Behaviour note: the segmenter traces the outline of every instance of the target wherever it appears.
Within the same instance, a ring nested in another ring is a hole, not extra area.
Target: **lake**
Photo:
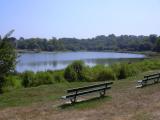
[[[27,70],[30,70],[35,72],[39,71],[54,70],[64,69],[66,66],[76,60],[82,60],[84,61],[86,65],[91,66],[91,67],[97,65],[97,64],[108,65],[115,63],[124,61],[141,60],[145,58],[145,55],[141,54],[122,53],[110,52],[41,52],[39,53],[21,53],[19,58],[17,59],[18,63],[16,67],[16,70],[19,72],[23,72]]]

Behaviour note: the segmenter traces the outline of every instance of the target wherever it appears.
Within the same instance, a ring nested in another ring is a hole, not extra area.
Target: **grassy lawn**
[[[61,120],[70,119],[81,118],[89,117],[89,120],[98,120],[100,115],[103,120],[107,118],[113,120],[121,119],[128,120],[153,120],[159,118],[160,107],[159,96],[160,96],[159,91],[159,84],[157,84],[138,89],[135,88],[138,80],[142,79],[144,75],[155,73],[160,71],[157,70],[155,71],[150,71],[138,74],[139,75],[128,78],[127,79],[114,81],[114,84],[112,85],[112,89],[106,92],[106,97],[102,98],[97,98],[98,94],[90,94],[84,97],[86,101],[79,102],[72,105],[64,103],[65,104],[61,104],[60,99],[61,96],[66,94],[65,91],[66,89],[89,85],[97,83],[89,82],[80,82],[66,83],[62,83],[51,85],[45,85],[37,87],[18,89],[4,94],[0,96],[0,118],[6,118],[4,119],[13,118],[18,118],[22,119],[26,118],[30,119],[30,116],[33,116],[33,120],[37,119],[54,119],[52,120],[63,119]],[[6,113],[3,116],[2,113]]]
[[[37,87],[25,88],[19,89],[9,92],[0,95],[0,109],[2,108],[18,106],[26,106],[34,104],[49,102],[52,102],[60,99],[61,96],[66,94],[65,93],[66,89],[77,87],[85,86],[93,84],[96,84],[96,82],[75,82],[71,83],[62,83],[50,85],[44,85]],[[116,91],[125,91],[124,87],[125,88],[129,88],[132,87],[132,88],[136,86],[136,81],[143,78],[144,75],[147,74],[153,73],[159,71],[149,71],[127,79],[116,81],[115,80],[112,89]],[[88,106],[92,106],[97,101],[100,99],[94,98],[89,101],[84,102],[80,103],[70,106],[66,105],[60,107],[65,108],[73,108],[74,106],[80,108],[78,107]],[[105,98],[100,101],[104,101],[108,98]],[[109,95],[109,100],[111,98]]]
[[[65,90],[71,88],[83,86],[92,84],[96,84],[95,83],[79,82],[76,82],[72,83],[62,83],[51,85],[44,85],[37,87],[27,88],[19,89],[9,92],[5,93],[1,95],[0,96],[0,108],[4,108],[14,106],[23,106],[30,105],[36,103],[36,104],[39,103],[48,102],[58,100],[61,96],[65,94]]]

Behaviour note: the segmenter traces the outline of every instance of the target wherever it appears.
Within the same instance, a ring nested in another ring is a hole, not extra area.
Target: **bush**
[[[10,90],[21,88],[22,86],[22,82],[18,76],[9,76],[5,78],[5,82],[2,89],[3,89],[3,92],[12,91]]]
[[[87,66],[87,68],[86,66],[84,70],[83,71],[83,75],[84,79],[83,80],[91,82],[94,81],[95,78],[94,77],[92,73],[93,73],[92,70],[92,68],[91,68]],[[93,80],[93,78],[94,78],[94,79]]]
[[[97,77],[97,80],[100,81],[113,80],[117,79],[116,78],[116,77],[113,71],[111,70],[113,69],[107,68],[104,70],[100,71]]]
[[[37,72],[35,75],[35,79],[32,80],[31,85],[32,86],[37,86],[47,84],[53,84],[54,82],[54,77],[48,72]]]
[[[84,72],[85,66],[83,61],[74,61],[71,65],[72,70],[73,69],[77,76],[77,80],[83,80],[85,78],[84,75],[83,70]]]
[[[88,73],[88,78],[90,78],[90,81],[99,81],[97,80],[97,76],[98,76],[100,72],[105,70],[105,67],[102,65],[96,65],[96,66],[89,68]]]
[[[65,69],[64,74],[64,78],[70,82],[76,81],[78,81],[76,80],[81,81],[85,79],[85,74],[84,73],[85,67],[84,62],[80,61],[75,61]]]
[[[64,76],[67,81],[72,82],[77,80],[77,75],[73,68],[70,66],[69,66],[65,69],[64,74]]]
[[[57,75],[54,75],[54,78],[55,82],[59,83],[64,82],[66,82],[63,76],[59,74],[55,74]]]
[[[32,81],[34,81],[34,77],[35,77],[34,73],[31,71],[27,71],[25,72],[20,75],[22,80],[22,85],[25,87],[30,87],[32,85]]]

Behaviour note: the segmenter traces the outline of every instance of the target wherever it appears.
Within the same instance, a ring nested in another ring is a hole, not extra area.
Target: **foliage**
[[[109,66],[97,65],[93,67],[89,67],[84,65],[84,63],[80,61],[76,61],[69,65],[65,70],[51,71],[39,72],[35,73],[31,71],[27,71],[23,73],[19,73],[10,75],[7,77],[6,76],[6,81],[4,85],[3,84],[3,89],[6,91],[13,90],[11,89],[16,89],[22,87],[32,87],[49,84],[64,83],[68,84],[68,82],[84,81],[95,82],[100,81],[117,80],[124,79],[128,77],[134,76],[142,72],[150,70],[155,70],[160,69],[160,63],[159,59],[147,59],[149,60],[144,60],[140,62],[126,62],[114,64]]]
[[[83,50],[94,51],[103,51],[107,50],[122,51],[155,51],[159,52],[159,42],[160,36],[154,35],[145,36],[141,35],[142,36],[126,35],[116,36],[113,34],[107,36],[103,35],[97,36],[95,38],[87,39],[67,38],[62,38],[58,39],[54,37],[53,38],[48,40],[46,39],[37,38],[33,38],[27,39],[21,38],[18,40],[17,41],[18,45],[17,46],[18,49],[37,50],[48,51],[62,51],[66,50],[75,51]]]
[[[49,72],[40,72],[34,73],[31,71],[27,71],[25,72],[21,74],[20,74],[22,81],[22,85],[25,87],[33,87],[46,84],[53,84],[54,83],[54,79],[53,75]]]
[[[6,77],[5,80],[4,84],[3,85],[3,89],[2,87],[3,91],[4,92],[10,91],[14,89],[22,88],[22,84],[20,78],[17,76],[10,75]]]
[[[77,75],[73,68],[69,65],[65,70],[64,73],[64,78],[68,81],[70,82],[77,81]]]
[[[54,78],[50,73],[46,72],[37,72],[35,75],[35,80],[34,78],[31,84],[31,86],[37,86],[41,85],[50,84],[54,83]]]
[[[113,80],[117,79],[116,78],[116,77],[113,71],[111,71],[113,70],[109,68],[101,71],[100,71],[97,77],[97,80],[100,81]]]
[[[27,71],[21,74],[20,75],[20,76],[22,80],[22,85],[25,87],[30,87],[32,84],[35,78],[35,76],[33,72],[31,71]]]
[[[84,73],[85,66],[83,61],[74,61],[71,65],[72,70],[73,69],[77,76],[77,80],[81,80],[80,81],[84,79],[83,73],[84,75],[83,71]]]
[[[4,92],[2,90],[3,85],[5,81],[5,76],[6,78],[8,74],[14,71],[16,63],[16,57],[17,57],[13,43],[15,39],[13,38],[9,38],[9,37],[13,32],[13,30],[11,31],[5,35],[6,36],[2,39],[0,39],[0,93]]]
[[[85,66],[83,61],[74,61],[73,63],[66,68],[64,73],[64,77],[70,82],[77,81],[75,80],[81,81],[85,79],[84,72]]]
[[[66,81],[62,75],[58,74],[56,74],[55,76],[54,74],[54,79],[56,83],[66,82]]]
[[[156,43],[154,49],[155,51],[160,52],[160,36],[156,41]]]

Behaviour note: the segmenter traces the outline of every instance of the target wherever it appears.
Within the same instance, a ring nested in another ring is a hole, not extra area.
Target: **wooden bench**
[[[67,90],[68,95],[60,97],[63,99],[70,99],[71,103],[75,103],[76,101],[77,96],[81,96],[87,94],[95,92],[99,92],[100,93],[100,97],[104,96],[106,92],[106,90],[111,88],[111,86],[110,85],[114,83],[112,82],[107,82],[103,83],[94,85],[87,86],[78,88],[75,88]]]
[[[141,88],[150,84],[155,84],[159,82],[160,80],[160,73],[157,73],[153,74],[144,76],[144,79],[143,80],[139,80],[138,83],[139,85],[135,87],[140,88]]]

